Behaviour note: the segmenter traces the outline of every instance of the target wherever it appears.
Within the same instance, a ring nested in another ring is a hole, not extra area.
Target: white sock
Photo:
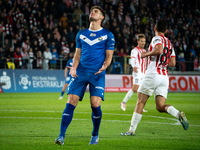
[[[136,129],[138,124],[140,121],[142,117],[142,114],[141,114],[134,112],[132,117],[130,129],[128,129],[132,132],[135,132]]]
[[[124,103],[126,103],[134,93],[131,88],[127,93],[124,99],[123,100]]]
[[[178,118],[178,115],[179,111],[175,108],[173,106],[169,106],[167,109],[167,112],[173,116],[177,118]]]

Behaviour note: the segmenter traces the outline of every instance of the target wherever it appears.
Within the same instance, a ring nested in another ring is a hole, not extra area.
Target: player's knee
[[[68,99],[68,101],[67,102],[75,106],[77,106],[78,102],[78,99],[77,99],[73,97],[69,96]]]
[[[164,106],[157,105],[156,108],[159,112],[165,112],[164,107]]]
[[[132,90],[135,94],[137,92],[137,88],[133,88]]]

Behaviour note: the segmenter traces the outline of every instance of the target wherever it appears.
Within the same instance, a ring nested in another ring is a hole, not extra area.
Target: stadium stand
[[[47,47],[49,48],[51,53],[54,48],[58,54],[57,64],[52,68],[62,69],[68,59],[73,56],[75,49],[75,37],[77,32],[81,29],[88,27],[88,17],[91,6],[98,5],[102,7],[106,12],[106,16],[103,23],[103,27],[113,32],[116,39],[116,49],[113,62],[117,61],[118,57],[127,57],[130,53],[131,49],[137,45],[136,40],[137,34],[144,33],[147,38],[145,49],[148,49],[149,44],[154,35],[153,28],[156,22],[160,19],[165,19],[168,23],[169,29],[166,35],[172,42],[177,56],[177,64],[175,69],[178,71],[200,71],[200,11],[198,7],[200,4],[199,0],[188,1],[182,0],[107,0],[25,0],[0,0],[0,68],[4,68],[8,62],[15,62],[15,69],[42,69],[42,63],[44,58],[43,54]],[[126,54],[120,55],[121,48]],[[120,63],[125,63],[122,60]]]

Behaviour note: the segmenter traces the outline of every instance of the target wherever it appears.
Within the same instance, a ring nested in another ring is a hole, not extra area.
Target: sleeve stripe
[[[161,43],[157,43],[154,47],[156,47],[158,45],[163,45]]]

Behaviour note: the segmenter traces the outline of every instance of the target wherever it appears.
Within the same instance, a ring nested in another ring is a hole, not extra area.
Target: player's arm
[[[70,73],[69,74],[73,77],[77,77],[76,70],[79,64],[81,55],[81,48],[76,48],[76,53],[75,51],[73,62],[73,66],[71,67],[67,67],[70,68]]]
[[[67,76],[68,68],[66,66],[65,68],[64,75],[66,79]]]
[[[156,45],[153,51],[150,51],[141,53],[141,58],[147,57],[148,56],[152,56],[159,55],[163,53],[163,45],[161,44],[157,44],[159,45]]]
[[[176,65],[176,61],[175,57],[170,57],[170,58],[168,66],[170,67],[174,67]]]
[[[112,58],[114,51],[112,50],[106,50],[106,57],[103,65],[99,70],[96,74],[95,72],[95,75],[99,74],[105,70],[106,70],[106,69],[110,64],[112,60]]]
[[[138,70],[137,70],[139,67],[139,63],[138,65],[137,57],[138,53],[136,49],[135,51],[134,48],[131,52],[131,65],[133,69],[133,72],[136,72],[137,74]]]

